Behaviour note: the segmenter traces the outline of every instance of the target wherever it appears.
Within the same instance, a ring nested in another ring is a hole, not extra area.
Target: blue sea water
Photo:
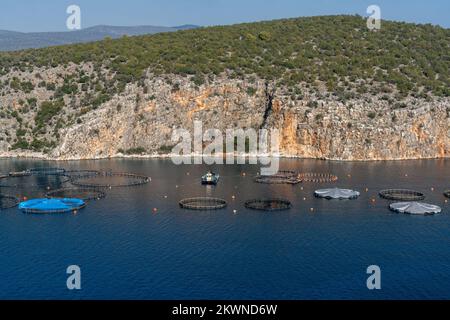
[[[0,212],[0,299],[450,299],[450,207],[442,193],[450,187],[450,160],[432,160],[389,162],[338,162],[307,160],[282,160],[280,168],[308,172],[332,172],[339,176],[339,182],[323,184],[307,183],[295,186],[254,184],[252,178],[261,168],[249,165],[218,166],[212,168],[222,175],[218,187],[202,187],[199,179],[209,168],[205,166],[176,166],[168,160],[114,160],[61,162],[57,163],[27,160],[0,160],[0,173],[42,166],[59,166],[68,169],[104,169],[148,175],[153,180],[146,186],[108,190],[106,199],[89,203],[87,207],[76,214],[50,215],[25,215],[16,208]],[[394,214],[388,210],[389,201],[378,198],[378,190],[392,187],[416,189],[425,193],[429,203],[440,205],[444,209],[441,215],[423,217]],[[226,199],[229,204],[227,209],[214,212],[193,212],[180,209],[177,201],[191,196],[212,196]],[[266,196],[282,197],[292,201],[294,207],[289,211],[273,213],[251,211],[244,208],[245,200]],[[43,195],[42,187],[57,188],[58,184],[54,177],[50,177],[11,188],[0,187],[0,192],[31,198]],[[330,186],[348,187],[362,192],[360,199],[348,201],[329,201],[313,197],[314,190]],[[69,291],[66,286],[66,267],[77,264],[81,269],[82,291]],[[366,286],[366,268],[371,265],[380,265],[382,290],[369,291]]]

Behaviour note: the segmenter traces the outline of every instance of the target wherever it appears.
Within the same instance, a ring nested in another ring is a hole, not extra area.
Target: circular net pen
[[[266,184],[290,184],[294,185],[300,183],[301,181],[298,177],[296,172],[292,171],[279,171],[277,174],[268,176],[263,175],[259,175],[253,180],[257,183]]]
[[[444,196],[447,196],[445,197],[450,198],[450,190],[448,190],[444,192]]]
[[[0,210],[5,210],[10,209],[16,207],[19,203],[19,199],[13,196],[7,195],[0,195]]]
[[[144,185],[150,182],[150,178],[146,176],[128,173],[99,172],[96,176],[81,176],[75,177],[71,180],[72,184],[78,187],[85,188],[110,188],[131,187]]]
[[[245,206],[247,209],[263,211],[279,211],[288,210],[292,208],[292,205],[290,201],[283,199],[253,199],[255,200],[250,200],[245,202]]]
[[[380,197],[388,200],[401,201],[421,201],[425,199],[425,195],[422,193],[417,191],[405,189],[386,189],[388,190],[383,190],[379,192]]]
[[[43,167],[39,168],[34,168],[27,170],[27,171],[33,175],[61,175],[65,173],[66,171],[65,169],[61,168]]]
[[[328,173],[301,173],[298,175],[298,179],[302,182],[322,183],[326,183],[335,182],[338,180],[338,176]]]
[[[12,175],[4,176],[0,177],[0,187],[9,188],[13,188],[17,189],[28,190],[32,188],[47,189],[56,189],[61,188],[63,184],[70,182],[70,178],[66,176],[58,174],[50,174],[46,175],[42,174],[35,175],[31,174],[29,175]]]
[[[73,198],[82,199],[83,201],[100,200],[106,197],[106,193],[98,189],[90,188],[64,188],[51,191],[45,194],[47,198],[57,198],[61,199],[68,198]]]
[[[23,202],[19,204],[19,208],[23,213],[32,214],[61,214],[65,213],[76,212],[86,207],[86,203],[80,199],[35,199]]]
[[[88,178],[97,176],[101,174],[101,172],[97,170],[66,170],[64,174],[66,176],[70,178],[71,180],[81,178]]]
[[[179,202],[180,207],[184,209],[192,210],[205,211],[209,211],[223,209],[227,207],[227,203],[225,200],[217,198],[199,197],[195,198],[192,198],[184,199]]]

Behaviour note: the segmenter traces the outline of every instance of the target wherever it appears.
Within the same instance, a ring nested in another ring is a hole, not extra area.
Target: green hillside
[[[147,36],[128,37],[117,40],[106,39],[97,43],[64,46],[0,54],[0,71],[3,75],[16,68],[26,71],[33,66],[55,66],[72,62],[79,63],[92,61],[98,68],[103,65],[115,73],[115,78],[108,86],[110,94],[122,90],[125,83],[139,80],[149,66],[154,74],[172,74],[193,75],[193,81],[200,86],[212,76],[228,71],[231,77],[243,77],[253,74],[268,80],[273,80],[282,85],[290,86],[303,82],[312,86],[325,85],[329,91],[343,93],[357,90],[360,94],[369,91],[390,92],[395,85],[400,96],[404,97],[410,94],[426,97],[431,94],[439,96],[448,96],[450,91],[450,29],[433,26],[384,21],[380,32],[370,32],[366,26],[366,20],[358,16],[325,16],[319,17],[290,19],[207,28]],[[90,79],[77,79],[84,82]]]

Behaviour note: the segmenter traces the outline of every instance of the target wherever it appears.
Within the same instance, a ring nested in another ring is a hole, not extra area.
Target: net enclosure
[[[245,206],[247,209],[263,211],[279,211],[288,210],[292,208],[292,205],[290,201],[284,199],[274,198],[270,198],[266,199],[257,199],[249,200],[245,202]]]
[[[298,177],[297,173],[293,171],[279,171],[277,174],[273,175],[259,175],[255,178],[255,182],[257,183],[268,184],[292,184],[292,185],[300,183],[301,181]]]
[[[194,198],[190,198],[184,199],[179,202],[180,207],[184,209],[195,210],[205,211],[212,210],[217,210],[225,208],[227,206],[227,202],[225,200],[217,198],[201,197],[198,197]]]
[[[46,199],[34,199],[23,202],[19,204],[19,208],[22,212],[32,214],[47,214],[64,213],[73,212],[81,209],[85,207],[86,203],[82,200],[73,198],[57,199]]]
[[[401,202],[399,203],[394,203],[390,205],[390,209],[395,212],[413,215],[432,215],[440,213],[443,210],[438,206],[434,205],[425,203],[415,202]]]
[[[42,167],[38,168],[34,168],[27,170],[30,174],[35,175],[60,175],[65,173],[65,169],[61,168],[45,167]]]
[[[97,173],[99,174],[93,175],[88,175],[74,176],[71,181],[74,186],[85,188],[109,188],[130,187],[144,185],[150,182],[150,178],[146,176],[129,173],[102,172]]]
[[[425,195],[422,193],[417,191],[405,189],[386,189],[388,190],[383,190],[379,192],[380,197],[384,198],[385,199],[399,201],[421,201],[425,199]]]
[[[98,189],[90,188],[63,188],[61,189],[53,190],[46,193],[46,198],[72,198],[81,199],[84,201],[99,200],[106,197],[106,193]]]
[[[326,183],[329,182],[335,182],[339,179],[338,178],[337,176],[329,173],[301,173],[297,175],[301,182]]]
[[[11,188],[20,188],[24,189],[35,188],[48,188],[46,189],[60,188],[64,183],[70,182],[70,178],[64,175],[60,174],[26,174],[22,175],[16,174],[14,175],[0,176],[0,187]]]
[[[19,201],[16,197],[8,195],[1,195],[0,193],[0,210],[4,210],[9,209],[16,207],[19,203]]]
[[[333,188],[331,189],[323,189],[315,191],[315,196],[319,198],[330,199],[344,200],[345,199],[355,199],[359,197],[360,196],[360,192],[348,189]]]

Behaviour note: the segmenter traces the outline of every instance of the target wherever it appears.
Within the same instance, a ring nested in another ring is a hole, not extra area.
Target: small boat
[[[209,171],[208,173],[203,176],[202,177],[202,184],[207,185],[217,185],[218,182],[220,177],[219,175],[213,172]]]

